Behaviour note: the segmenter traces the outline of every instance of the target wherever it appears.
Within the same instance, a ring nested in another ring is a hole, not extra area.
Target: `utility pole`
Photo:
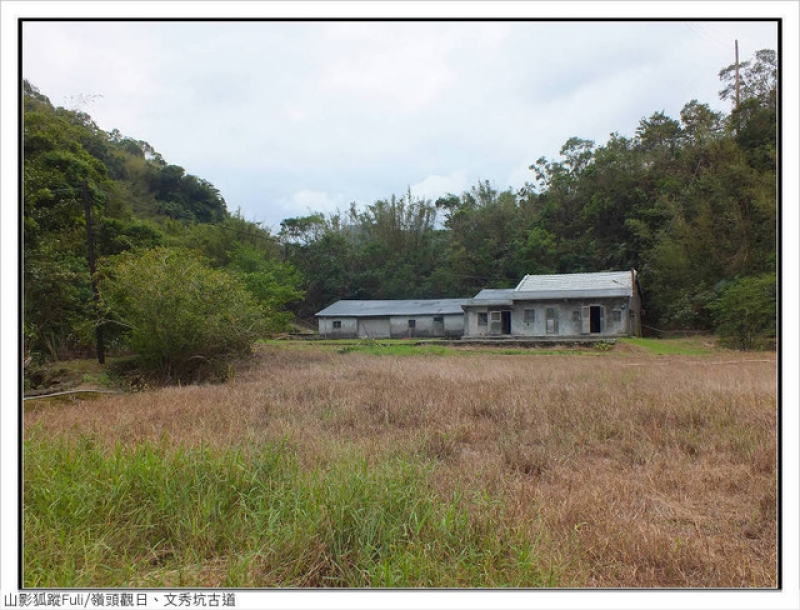
[[[97,356],[99,364],[105,364],[105,358],[103,336],[103,331],[100,312],[100,296],[97,284],[96,277],[95,247],[89,194],[88,181],[84,180],[82,184],[83,188],[83,198],[85,213],[87,237],[88,260],[91,277],[95,315],[96,345]]]

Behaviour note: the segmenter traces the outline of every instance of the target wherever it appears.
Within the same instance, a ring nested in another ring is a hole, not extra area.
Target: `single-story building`
[[[320,336],[324,338],[393,338],[436,337],[461,337],[464,333],[464,311],[462,307],[468,299],[439,299],[437,300],[340,300],[316,314],[318,320]]]
[[[641,335],[641,295],[636,270],[550,275],[526,275],[514,289],[484,289],[471,299],[405,300],[340,300],[316,314],[320,336],[327,338],[491,337],[498,336],[535,337],[544,339],[590,337],[596,338]]]
[[[641,297],[636,270],[554,275],[526,275],[514,289],[485,289],[463,304],[465,337],[512,336],[546,338],[569,337],[615,337],[641,334]]]

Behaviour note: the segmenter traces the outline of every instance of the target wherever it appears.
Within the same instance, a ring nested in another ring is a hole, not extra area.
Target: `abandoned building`
[[[436,300],[340,300],[315,315],[318,319],[320,336],[324,338],[384,338],[461,337],[464,333],[464,314],[462,306],[468,299],[440,299]]]
[[[514,289],[484,289],[471,299],[340,301],[317,313],[320,336],[327,338],[390,338],[457,337],[472,338],[511,337],[552,339],[573,337],[596,338],[641,335],[641,297],[636,270],[554,275],[526,275]]]
[[[551,275],[526,275],[514,289],[483,290],[464,304],[465,337],[500,336],[538,337],[545,338],[593,336],[600,337],[641,335],[641,300],[636,271],[628,271]]]

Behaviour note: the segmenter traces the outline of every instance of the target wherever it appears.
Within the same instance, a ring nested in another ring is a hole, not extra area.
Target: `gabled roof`
[[[612,271],[608,272],[550,275],[526,275],[514,289],[483,289],[474,298],[467,301],[465,305],[494,306],[510,306],[516,301],[574,298],[625,297],[632,296],[634,290],[630,271]]]
[[[613,292],[615,296],[631,296],[633,289],[631,271],[608,271],[604,272],[552,275],[526,275],[514,290],[519,293],[524,292],[536,293],[556,291],[561,292],[575,292],[596,291]]]
[[[322,310],[315,315],[319,317],[371,317],[394,316],[445,315],[463,314],[462,305],[469,299],[438,299],[436,300],[341,300]]]

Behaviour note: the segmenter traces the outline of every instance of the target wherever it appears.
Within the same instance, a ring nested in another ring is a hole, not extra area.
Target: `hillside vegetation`
[[[641,120],[631,138],[614,133],[603,145],[574,136],[565,143],[558,160],[539,159],[531,165],[531,182],[518,191],[497,189],[486,179],[463,193],[446,195],[431,203],[408,192],[327,216],[318,214],[284,220],[278,233],[229,211],[223,196],[212,184],[165,160],[149,142],[101,129],[84,113],[56,107],[32,83],[24,83],[23,257],[25,357],[30,366],[92,349],[99,324],[110,347],[132,347],[165,378],[190,378],[215,369],[261,337],[286,330],[294,316],[307,321],[336,299],[466,297],[483,288],[511,287],[528,273],[563,273],[635,268],[640,271],[649,328],[714,330],[732,346],[748,348],[770,345],[775,336],[777,245],[776,161],[777,59],[774,51],[763,50],[742,65],[743,91],[740,105],[727,117],[696,100],[686,103],[677,120],[659,112]],[[179,315],[200,316],[180,265],[197,270],[197,265],[227,277],[205,273],[198,299],[215,302],[214,286],[225,285],[250,296],[242,300],[244,318],[261,317],[263,324],[250,326],[253,335],[224,353],[198,351],[180,362],[146,357],[165,343],[164,337],[142,329],[176,328]],[[144,325],[123,295],[141,281],[144,270],[169,282],[173,301],[146,314],[163,316]],[[84,203],[88,201],[93,217],[99,288],[95,301],[89,269]],[[721,70],[723,99],[731,99],[731,67]],[[137,332],[158,344],[143,347]],[[171,261],[169,272],[157,260]]]

